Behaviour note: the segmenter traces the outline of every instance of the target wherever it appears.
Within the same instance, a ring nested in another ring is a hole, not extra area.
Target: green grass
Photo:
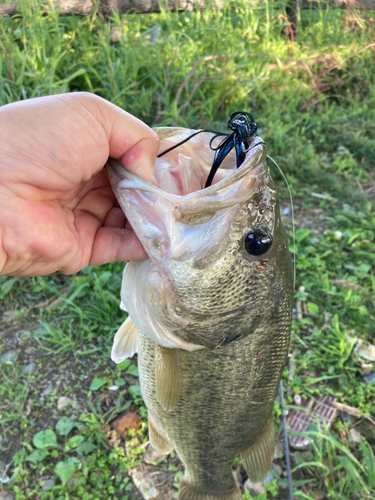
[[[284,22],[277,17],[284,9],[283,3],[265,2],[251,9],[246,1],[231,2],[221,11],[113,16],[107,24],[96,11],[88,16],[60,18],[53,8],[46,16],[38,10],[39,1],[22,1],[22,17],[2,19],[0,26],[0,104],[43,95],[83,90],[97,93],[152,125],[203,127],[225,130],[227,117],[234,111],[245,110],[255,115],[262,137],[267,141],[268,153],[280,164],[288,179],[296,205],[296,242],[289,241],[297,263],[296,301],[303,314],[293,322],[292,349],[296,351],[294,379],[288,382],[285,369],[284,386],[290,407],[294,406],[293,397],[314,398],[327,393],[358,409],[365,418],[375,414],[375,384],[364,383],[360,357],[353,351],[358,338],[374,343],[374,304],[375,220],[373,204],[375,197],[375,71],[373,61],[375,33],[370,13],[349,14],[340,10],[320,9],[302,12],[301,33],[294,43],[283,34]],[[110,359],[111,340],[124,315],[118,308],[123,263],[87,269],[69,278],[58,274],[41,278],[0,278],[0,354],[9,353],[0,367],[0,460],[9,465],[10,482],[5,486],[14,491],[16,499],[140,499],[127,473],[142,460],[147,432],[147,414],[139,394],[135,361],[115,368]],[[365,419],[356,426],[364,439],[359,444],[348,441],[352,420],[341,414],[330,430],[310,429],[311,448],[304,452],[292,453],[295,498],[353,500],[375,498],[374,458],[375,434],[373,425]],[[126,444],[113,441],[108,426],[115,417],[130,408],[141,416],[141,429]],[[274,472],[274,479],[257,499],[285,498],[286,479]],[[175,485],[181,480],[178,460],[173,456],[166,466]],[[288,204],[288,195],[278,173],[270,166],[279,187],[284,206]],[[123,34],[118,44],[109,43],[112,26],[117,26]],[[60,397],[69,397],[70,403],[62,412],[56,409]],[[37,446],[42,431],[47,431],[53,442]],[[32,362],[36,370],[30,374],[23,374],[24,366]],[[48,491],[43,491],[43,481],[53,480]],[[277,463],[284,465],[283,452],[279,450]]]

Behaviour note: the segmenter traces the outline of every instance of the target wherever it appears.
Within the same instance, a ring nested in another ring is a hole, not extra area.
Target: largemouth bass
[[[137,352],[142,395],[149,412],[149,430],[151,443],[162,452],[176,451],[186,470],[179,491],[179,500],[240,500],[242,496],[233,478],[232,463],[239,454],[251,481],[263,480],[271,468],[274,445],[273,405],[288,350],[291,322],[292,268],[286,235],[282,225],[276,188],[266,168],[265,145],[259,137],[252,137],[242,165],[237,170],[235,152],[229,153],[219,168],[212,186],[203,189],[213,161],[213,152],[208,146],[212,133],[201,133],[156,161],[154,171],[157,186],[152,185],[129,172],[113,159],[107,165],[112,186],[122,208],[149,256],[146,260],[128,263],[125,268],[121,295],[122,306],[130,315],[115,336],[112,357],[117,363]],[[155,130],[161,140],[160,151],[164,151],[195,132],[187,129],[160,128]]]

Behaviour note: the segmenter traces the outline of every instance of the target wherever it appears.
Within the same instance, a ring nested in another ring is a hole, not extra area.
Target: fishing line
[[[281,378],[279,385],[279,391],[282,420],[284,442],[285,456],[287,468],[288,485],[289,495],[289,500],[293,500],[293,486],[290,461],[289,446],[286,424],[282,379]],[[277,168],[281,174],[286,184],[289,194],[291,204],[292,222],[293,246],[294,246],[293,259],[293,289],[295,289],[296,277],[296,253],[295,230],[294,208],[292,195],[290,187],[286,177],[279,166],[274,159],[267,155],[267,158],[271,160]]]
[[[293,246],[293,289],[295,289],[296,279],[296,245],[295,228],[294,207],[292,195],[290,187],[285,175],[284,174],[279,166],[273,158],[272,158],[268,155],[267,154],[267,158],[271,160],[277,168],[282,176],[286,184],[289,194],[291,206],[292,220],[292,224]]]
[[[192,134],[180,142],[174,145],[161,153],[156,157],[159,158],[163,156],[174,149],[182,145],[198,134],[205,132],[216,134],[215,137],[221,136],[228,135],[228,134],[209,130],[201,129]]]

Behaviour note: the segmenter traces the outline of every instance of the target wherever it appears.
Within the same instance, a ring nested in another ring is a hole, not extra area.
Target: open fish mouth
[[[241,166],[237,170],[235,153],[231,152],[224,160],[215,177],[214,184],[207,188],[203,187],[210,170],[214,154],[208,146],[213,134],[208,132],[204,132],[162,157],[157,159],[154,166],[154,175],[157,185],[153,185],[125,169],[118,161],[109,158],[107,165],[110,180],[121,207],[151,259],[159,262],[167,257],[177,259],[189,258],[195,251],[205,254],[204,239],[211,248],[213,240],[218,241],[227,235],[234,215],[239,205],[247,200],[256,189],[264,174],[265,154],[264,142],[259,137],[251,138],[250,147]],[[192,134],[194,130],[184,129],[154,128],[161,140],[160,153]]]
[[[255,168],[265,161],[265,149],[263,139],[256,137],[251,139],[251,146],[241,167],[236,169],[235,153],[231,152],[224,161],[217,173],[213,185],[203,189],[204,184],[209,174],[213,157],[213,153],[207,146],[213,134],[206,132],[190,140],[188,144],[184,144],[161,158],[157,158],[154,167],[155,186],[128,171],[117,161],[110,158],[107,163],[107,168],[114,191],[133,189],[151,193],[179,205],[180,210],[184,213],[195,213],[213,206],[215,209],[228,207],[242,200],[244,196],[248,196],[249,184],[243,182],[236,186],[252,169],[253,173],[250,185],[254,183],[256,176],[259,172]],[[154,131],[160,136],[161,142],[159,152],[161,153],[170,147],[172,137],[174,142],[182,140],[190,135],[195,130],[183,129],[154,128]],[[171,134],[177,129],[177,134]],[[166,137],[168,130],[170,135]]]

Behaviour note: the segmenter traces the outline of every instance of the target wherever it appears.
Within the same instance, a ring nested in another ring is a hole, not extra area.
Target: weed
[[[364,383],[362,368],[363,360],[353,351],[358,339],[374,342],[375,240],[374,196],[375,134],[373,42],[374,32],[370,13],[362,13],[349,23],[346,11],[319,8],[302,12],[300,37],[293,42],[283,34],[283,2],[265,2],[250,6],[245,0],[228,1],[224,9],[142,15],[113,15],[107,24],[95,9],[89,16],[60,17],[52,3],[46,15],[39,8],[41,0],[19,1],[23,15],[2,19],[0,27],[0,104],[43,95],[84,90],[103,96],[152,125],[202,127],[224,130],[229,114],[240,109],[254,114],[269,151],[285,172],[296,201],[296,243],[289,245],[296,258],[297,274],[296,312],[293,325],[292,348],[296,350],[295,375],[291,381],[285,379],[290,405],[296,393],[306,399],[329,393],[367,416],[374,412],[375,385]],[[125,318],[118,306],[123,263],[85,269],[71,277],[59,275],[28,279],[0,277],[1,325],[0,342],[0,453],[3,461],[10,464],[11,485],[17,500],[81,498],[85,500],[138,498],[128,472],[142,460],[146,435],[147,411],[140,396],[135,363],[127,360],[114,368],[109,355],[114,332]],[[323,498],[365,499],[375,495],[373,446],[375,434],[369,421],[357,426],[364,437],[358,445],[344,441],[351,423],[341,417],[330,431],[309,429],[310,450],[293,456],[295,498],[311,499],[322,492]],[[112,441],[107,425],[128,409],[139,413],[142,428],[127,440],[125,448]],[[258,499],[281,497],[287,481],[276,474]],[[169,465],[177,486],[181,480],[176,458]],[[122,34],[117,44],[110,44],[111,27],[115,25]],[[279,187],[284,205],[288,201],[284,187]],[[281,414],[276,402],[275,415]]]

